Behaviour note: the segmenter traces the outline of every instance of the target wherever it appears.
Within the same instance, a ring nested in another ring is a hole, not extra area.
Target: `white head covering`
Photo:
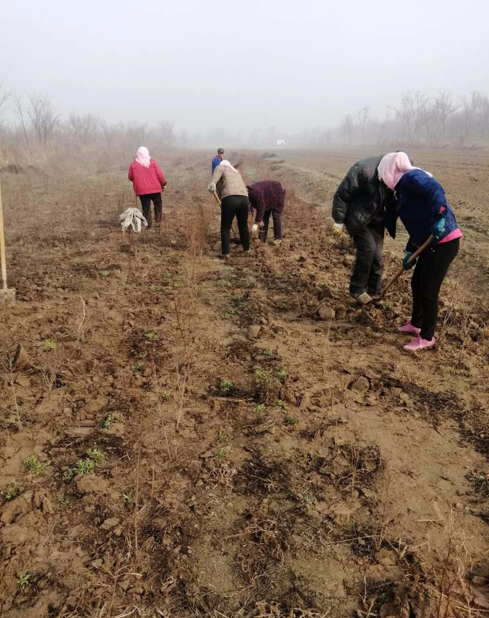
[[[151,159],[148,149],[145,147],[139,147],[137,151],[136,159],[135,160],[143,166],[147,168],[149,168]]]
[[[381,160],[378,167],[378,173],[379,179],[383,181],[391,190],[394,190],[396,186],[404,174],[414,169],[422,169],[413,166],[407,154],[401,151],[387,154]],[[432,177],[430,173],[423,170],[427,174]]]
[[[228,160],[222,160],[220,164],[221,165],[231,168],[234,171],[238,173],[239,173],[238,170],[233,167]]]

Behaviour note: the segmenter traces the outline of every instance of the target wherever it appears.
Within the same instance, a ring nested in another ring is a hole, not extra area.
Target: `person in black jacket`
[[[391,236],[395,238],[396,218],[396,199],[393,191],[379,180],[377,168],[383,156],[366,158],[358,162],[351,168],[338,187],[333,199],[332,216],[334,220],[333,231],[337,234],[342,234],[345,227],[352,238],[356,247],[356,259],[350,282],[350,294],[362,304],[366,304],[380,297],[383,268],[383,247],[384,233],[386,228]]]

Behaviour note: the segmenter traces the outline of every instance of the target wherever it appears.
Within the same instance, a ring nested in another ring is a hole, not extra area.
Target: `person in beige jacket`
[[[248,223],[249,204],[247,188],[239,172],[226,160],[222,160],[220,165],[216,167],[212,177],[212,181],[208,188],[209,192],[216,192],[221,200],[221,238],[222,258],[229,258],[230,249],[231,229],[235,215],[238,222],[239,235],[241,243],[245,252],[249,252],[250,242]]]

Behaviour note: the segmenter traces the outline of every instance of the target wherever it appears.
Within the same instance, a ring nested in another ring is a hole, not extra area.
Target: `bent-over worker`
[[[356,259],[350,281],[350,293],[360,304],[366,304],[381,296],[381,280],[383,272],[383,245],[385,228],[394,239],[396,218],[395,213],[395,196],[392,190],[380,182],[377,169],[382,158],[378,156],[359,161],[351,168],[338,187],[333,199],[332,216],[334,220],[333,230],[335,234],[342,234],[345,227],[352,238],[356,248]]]
[[[414,167],[404,152],[385,154],[378,167],[378,176],[388,188],[395,191],[397,196],[397,212],[409,235],[403,265],[406,271],[416,265],[411,281],[413,303],[411,320],[399,328],[399,332],[416,335],[414,339],[403,348],[409,352],[432,348],[436,342],[434,335],[438,313],[439,291],[451,264],[458,252],[462,234],[442,186],[431,174],[419,168]],[[432,235],[433,242],[413,262],[407,263],[414,252]]]
[[[231,230],[234,217],[237,216],[239,233],[241,243],[245,252],[249,251],[250,243],[248,225],[249,200],[247,190],[243,180],[240,174],[227,160],[223,160],[216,168],[212,177],[212,181],[208,187],[209,192],[216,192],[220,198],[221,202],[221,236],[222,258],[229,258],[230,248]]]
[[[282,216],[285,208],[285,190],[282,184],[278,181],[269,180],[256,182],[251,185],[247,186],[250,205],[251,209],[256,211],[255,222],[251,230],[255,232],[260,228],[260,239],[265,242],[267,238],[270,216],[274,217],[273,218],[274,239],[276,244],[281,243],[283,236]]]

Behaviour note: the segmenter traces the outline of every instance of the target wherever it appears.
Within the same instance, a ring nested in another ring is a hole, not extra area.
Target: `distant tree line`
[[[400,142],[412,145],[439,147],[451,146],[466,147],[489,146],[489,96],[477,91],[456,101],[449,92],[443,91],[431,98],[419,91],[410,91],[402,94],[399,105],[386,108],[385,116],[381,119],[372,117],[370,107],[365,107],[354,113],[349,113],[344,116],[340,125],[336,130],[336,137],[340,137],[342,144],[346,146],[370,144],[386,145],[395,142]]]
[[[431,98],[419,91],[404,92],[397,106],[387,107],[384,117],[379,118],[372,115],[370,106],[363,107],[354,113],[347,113],[337,127],[314,127],[295,134],[287,134],[272,126],[264,130],[255,129],[246,135],[230,133],[220,126],[200,133],[177,131],[173,122],[164,119],[155,125],[142,122],[122,123],[111,123],[92,113],[79,114],[74,112],[64,118],[58,113],[50,97],[44,93],[33,92],[26,94],[13,93],[0,83],[0,154],[4,160],[24,149],[34,146],[48,149],[52,145],[71,147],[101,145],[125,151],[143,144],[158,151],[190,147],[232,147],[267,148],[274,147],[279,139],[284,139],[286,147],[303,147],[326,148],[341,145],[347,147],[374,145],[385,146],[397,144],[436,147],[479,147],[489,145],[489,97],[478,91],[456,100],[449,92],[443,91]]]

